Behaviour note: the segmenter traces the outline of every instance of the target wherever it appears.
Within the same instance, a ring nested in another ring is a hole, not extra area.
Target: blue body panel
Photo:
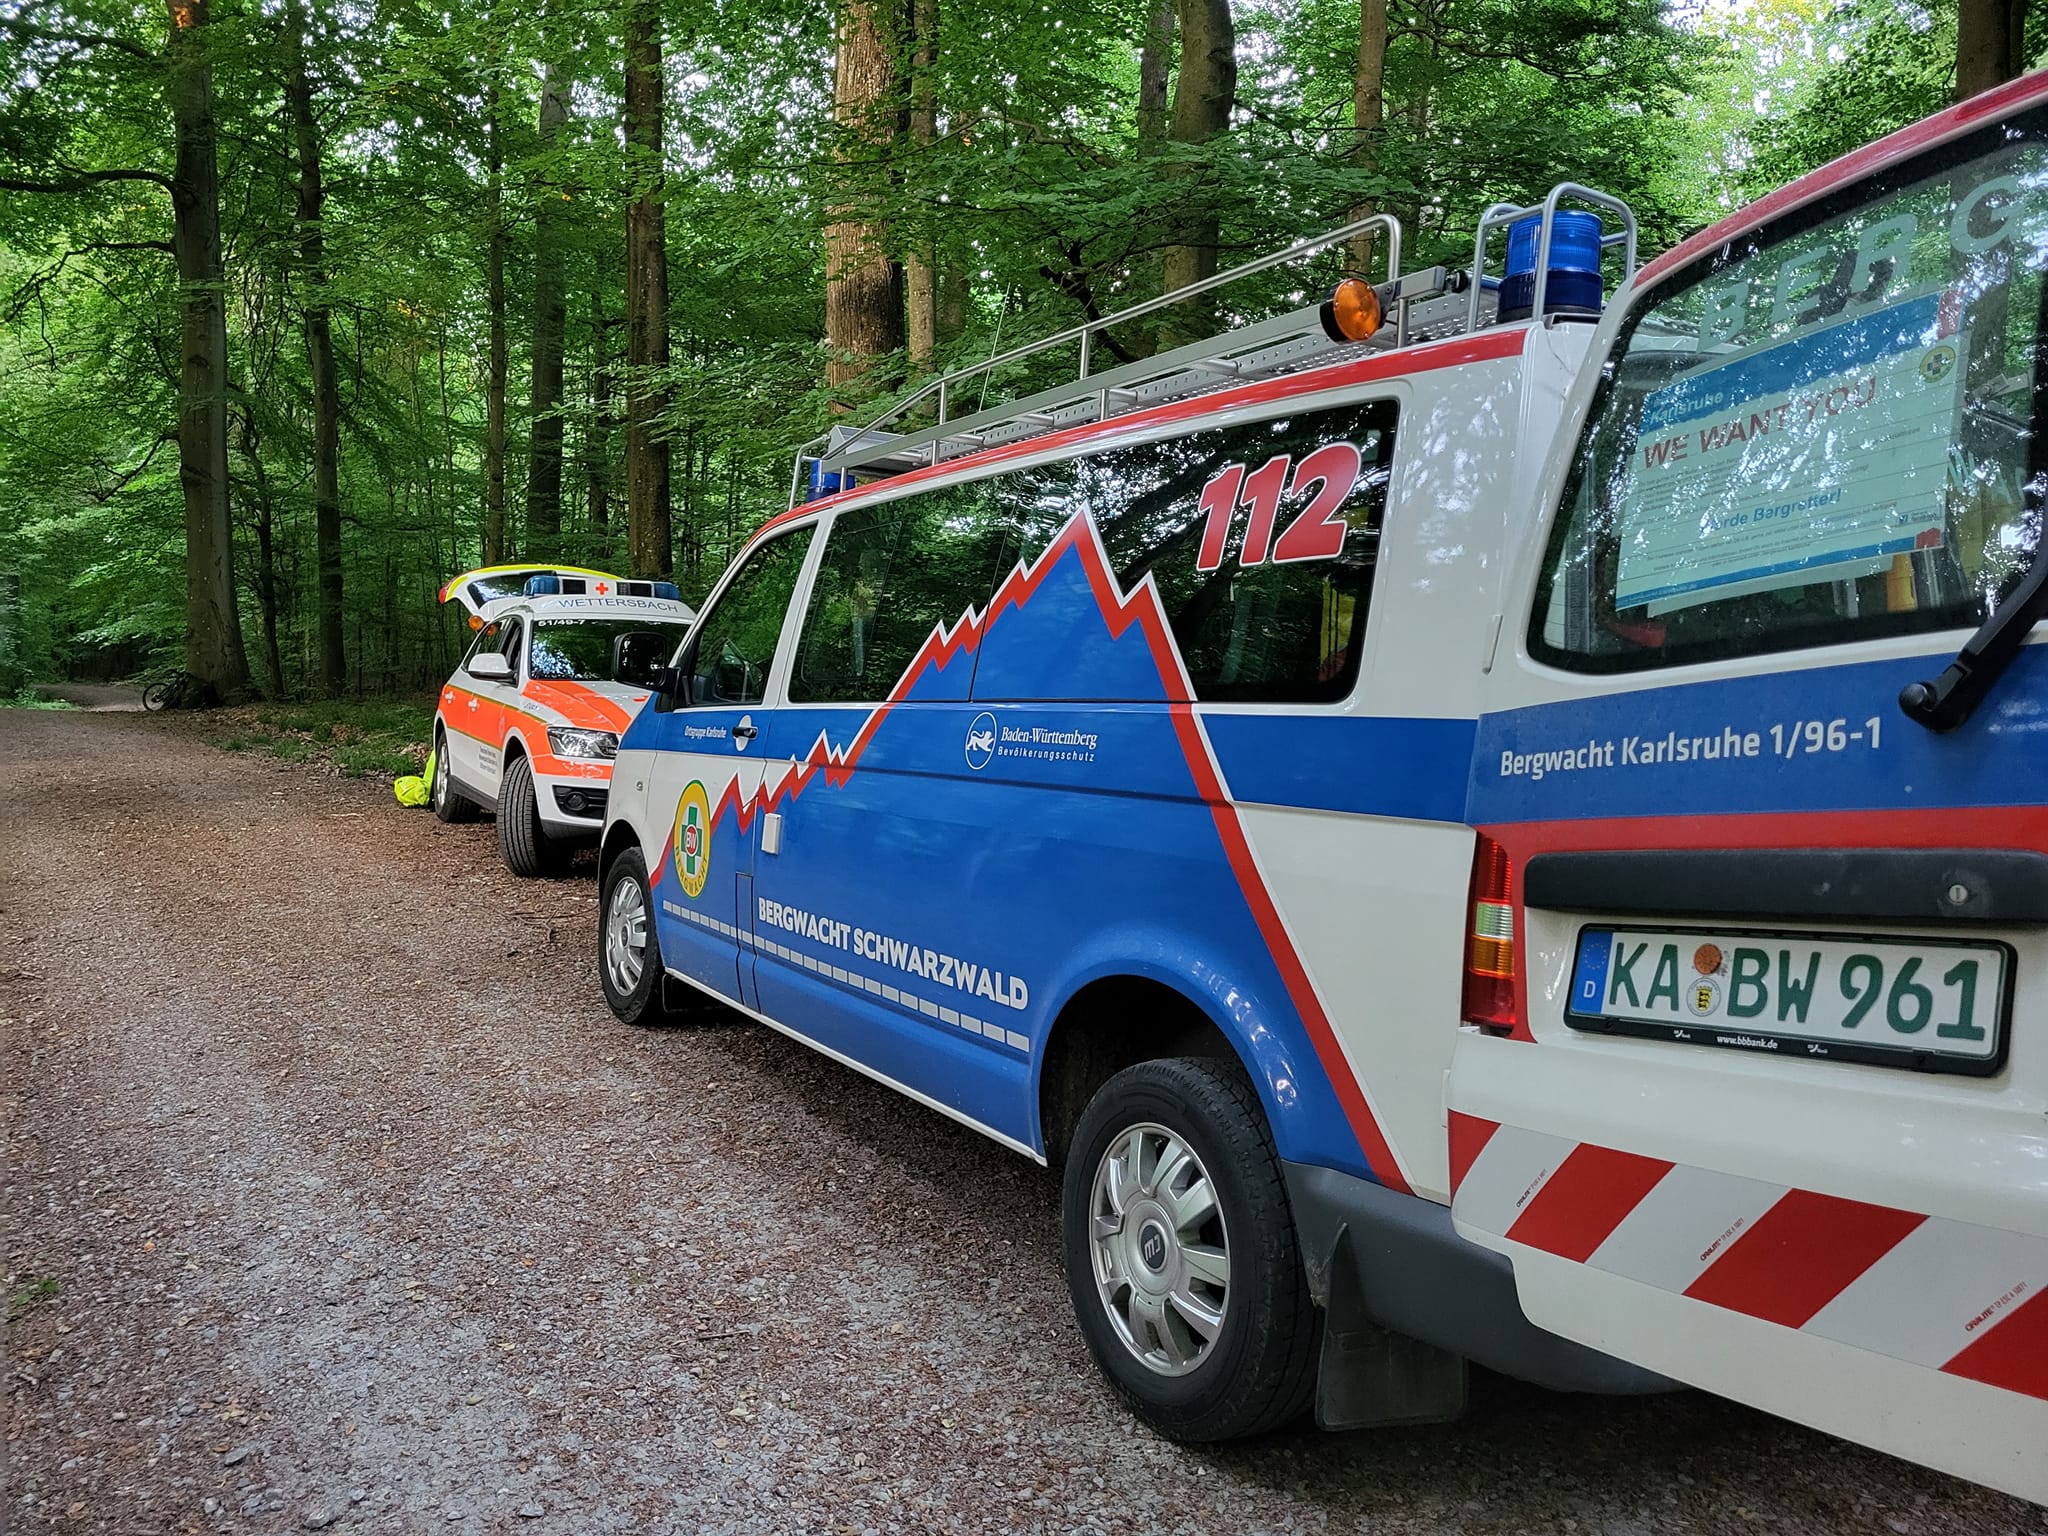
[[[1467,814],[1475,825],[1592,818],[1993,807],[2048,803],[2048,646],[2024,648],[1972,719],[1954,732],[1939,735],[1910,721],[1896,705],[1905,684],[1937,676],[1953,657],[1948,650],[1902,659],[1760,673],[1752,676],[1601,694],[1483,716],[1479,726]],[[1840,720],[1840,747],[1828,747],[1826,726]],[[1812,723],[1820,724],[1820,750],[1809,750]]]
[[[662,941],[706,942],[701,913],[725,922],[752,982],[740,993],[771,1019],[1016,1142],[1041,1150],[1037,1085],[1045,1042],[1063,1004],[1089,982],[1109,976],[1147,976],[1192,999],[1233,1041],[1264,1098],[1282,1157],[1375,1176],[1316,1049],[1196,774],[1184,678],[1129,609],[1107,614],[1085,552],[1070,545],[1025,587],[1025,600],[998,600],[985,626],[944,663],[910,676],[887,707],[790,705],[753,713],[769,778],[757,805],[717,804],[710,844],[714,883],[733,893],[751,875],[751,910],[685,898],[672,857],[660,868],[656,901]],[[636,722],[626,745],[666,747],[696,710]],[[782,815],[779,853],[756,854],[759,811]],[[1024,690],[1122,697],[1115,703],[1013,701]],[[1412,815],[1419,801],[1412,785],[1387,800]],[[971,675],[973,700],[945,698]]]

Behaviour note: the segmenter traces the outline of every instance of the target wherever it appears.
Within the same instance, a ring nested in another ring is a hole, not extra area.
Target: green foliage
[[[1417,0],[1391,7],[1384,122],[1362,147],[1350,127],[1358,0],[1237,0],[1239,87],[1231,132],[1204,145],[1139,145],[1134,101],[1149,1],[942,3],[934,61],[913,71],[911,39],[897,39],[906,83],[875,122],[843,130],[832,117],[834,8],[798,0],[679,0],[666,6],[670,368],[676,579],[699,600],[749,531],[783,504],[793,447],[832,419],[823,377],[824,226],[836,212],[882,220],[893,256],[929,255],[949,295],[937,362],[960,363],[1156,293],[1162,253],[1191,212],[1215,213],[1227,261],[1339,224],[1368,201],[1404,220],[1408,266],[1467,260],[1479,210],[1583,179],[1630,198],[1649,253],[1744,199],[1946,99],[1954,3],[1906,9],[1881,0],[1766,0],[1694,14],[1650,0]],[[562,556],[606,568],[624,561],[621,399],[624,379],[623,206],[633,187],[620,145],[621,10],[581,0],[450,9],[409,0],[316,4],[307,48],[327,191],[324,266],[341,394],[344,626],[348,689],[374,695],[429,687],[450,671],[467,635],[434,601],[439,582],[481,559],[487,424],[492,123],[504,166],[496,215],[506,246],[507,477],[511,546],[523,547],[536,209],[553,210],[568,285]],[[60,192],[0,191],[0,691],[52,672],[105,677],[176,659],[184,630],[183,519],[175,447],[179,292],[168,252],[171,143],[161,86],[165,12],[135,0],[54,0],[16,11],[0,81],[0,182],[71,187]],[[291,9],[215,0],[211,30],[230,312],[235,550],[248,652],[265,691],[296,698],[316,672],[308,298],[287,81]],[[1345,253],[1232,290],[1222,324],[1301,303],[1342,269]],[[542,62],[571,77],[570,121],[547,147],[535,131]],[[251,739],[302,741],[383,772],[334,721],[251,732]],[[928,144],[904,131],[912,96],[929,94],[936,128]],[[1027,389],[1070,358],[993,379],[990,390]],[[877,394],[917,385],[897,358],[873,382]],[[1140,351],[1157,339],[1140,328],[1115,343]]]
[[[418,773],[430,748],[434,696],[400,698],[328,700],[299,705],[262,704],[215,712],[203,718],[199,728],[210,743],[226,751],[269,756],[289,762],[318,762],[332,767],[345,777]]]

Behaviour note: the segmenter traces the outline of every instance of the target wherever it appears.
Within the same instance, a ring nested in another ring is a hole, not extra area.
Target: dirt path
[[[81,709],[93,712],[142,712],[142,689],[126,685],[55,682],[35,685],[35,691],[46,698],[69,703]]]
[[[498,865],[490,827],[446,828],[375,787],[215,752],[155,718],[13,711],[0,718],[0,1011],[7,1289],[15,1316],[3,1375],[9,1447],[0,1528],[28,1532],[294,1531],[332,1526],[378,1532],[1411,1532],[1647,1536],[1686,1532],[2031,1533],[2048,1529],[2044,1512],[1694,1394],[1647,1401],[1568,1400],[1486,1377],[1463,1425],[1343,1437],[1296,1432],[1252,1445],[1195,1453],[1160,1442],[1115,1407],[1070,1324],[1053,1241],[1055,1189],[1043,1171],[767,1031],[721,1017],[651,1033],[616,1025],[590,978],[595,903],[590,883],[513,884]]]

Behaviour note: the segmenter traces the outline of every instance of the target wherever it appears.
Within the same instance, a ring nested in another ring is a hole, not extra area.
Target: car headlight
[[[587,759],[610,759],[616,757],[620,738],[613,732],[567,727],[549,727],[547,733],[551,752],[559,757]]]

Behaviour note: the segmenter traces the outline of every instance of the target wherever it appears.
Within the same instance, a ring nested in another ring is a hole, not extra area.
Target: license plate
[[[1566,1022],[1575,1029],[1656,1038],[1772,1054],[1979,1075],[1997,1071],[2005,1056],[2012,964],[2010,946],[1992,942],[1955,943],[1803,933],[1595,928],[1581,930]]]

